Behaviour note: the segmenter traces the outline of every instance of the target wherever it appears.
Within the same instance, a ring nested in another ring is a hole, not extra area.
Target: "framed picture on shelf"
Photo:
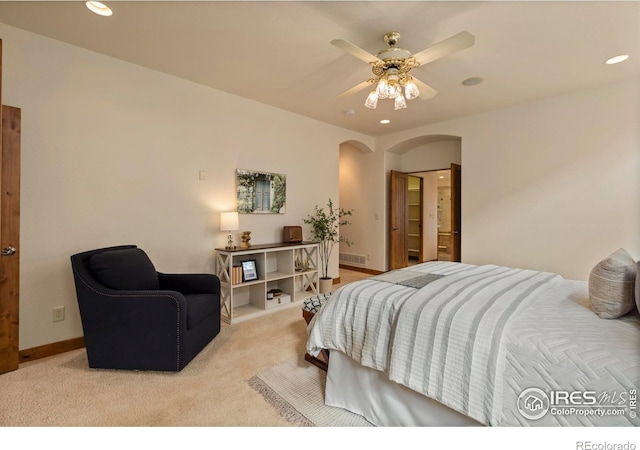
[[[256,265],[256,260],[254,259],[252,260],[242,261],[241,266],[242,264],[242,282],[248,281],[257,280],[258,276]]]

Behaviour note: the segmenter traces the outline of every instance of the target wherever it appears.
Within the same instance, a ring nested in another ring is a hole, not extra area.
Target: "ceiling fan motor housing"
[[[384,40],[390,47],[377,53],[378,61],[372,63],[372,72],[379,77],[385,74],[390,69],[394,69],[401,74],[405,74],[414,68],[420,66],[415,61],[410,51],[396,46],[400,37],[400,33],[393,31],[384,35]]]

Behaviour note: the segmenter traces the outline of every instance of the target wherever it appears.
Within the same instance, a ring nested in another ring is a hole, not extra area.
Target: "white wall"
[[[302,219],[312,212],[315,204],[325,204],[329,197],[338,198],[339,143],[352,139],[373,145],[371,138],[215,90],[0,24],[0,37],[3,41],[3,103],[22,108],[20,350],[82,336],[69,258],[74,253],[104,246],[133,243],[146,250],[158,270],[166,272],[213,272],[213,249],[226,244],[226,233],[219,230],[219,212],[235,209],[235,169],[240,168],[287,174],[287,202],[285,215],[240,215],[240,228],[252,231],[252,244],[280,242],[282,225],[302,225]],[[52,323],[51,311],[54,306],[66,306],[66,321]],[[333,274],[337,276],[337,254],[331,265]],[[200,170],[206,171],[206,181],[199,181]]]
[[[350,247],[341,242],[339,252],[346,253],[365,256],[367,258],[366,267],[376,269],[384,266],[384,247],[376,244],[385,233],[384,228],[386,210],[385,205],[369,201],[373,197],[384,195],[384,184],[380,182],[380,177],[384,172],[383,161],[375,153],[362,151],[349,144],[342,144],[340,152],[339,168],[340,196],[340,207],[353,210],[353,214],[348,218],[352,225],[341,228],[340,234],[354,243]]]
[[[622,246],[636,259],[640,258],[640,79],[635,79],[566,94],[496,111],[432,125],[376,139],[376,150],[391,148],[404,141],[433,134],[453,135],[462,137],[462,261],[475,264],[491,263],[557,272],[566,278],[586,280],[593,264]]]
[[[400,164],[400,171],[409,173],[445,169],[449,169],[452,163],[461,164],[461,142],[458,140],[447,140],[445,141],[438,141],[418,146],[402,154]]]

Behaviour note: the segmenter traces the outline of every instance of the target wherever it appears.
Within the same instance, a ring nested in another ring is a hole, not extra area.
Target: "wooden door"
[[[19,364],[19,347],[18,343],[19,323],[19,252],[20,182],[20,130],[21,109],[3,105],[1,121],[2,125],[2,136],[0,182],[1,189],[0,198],[0,247],[1,251],[0,260],[0,373],[6,372],[17,369]]]
[[[409,266],[408,265],[408,174],[400,172],[391,171],[390,186],[390,203],[389,208],[390,212],[389,225],[389,269],[392,270]]]
[[[451,261],[457,262],[461,262],[461,166],[456,164],[451,164]]]
[[[0,247],[2,251],[0,255],[0,374],[17,369],[19,364],[18,325],[19,301],[19,261],[17,252],[19,239],[20,135],[20,109],[3,106],[0,109]],[[0,40],[0,105],[2,105],[2,40]]]
[[[18,325],[19,301],[19,259],[17,251],[19,242],[20,146],[20,109],[3,106],[0,109],[0,247],[1,251],[0,258],[0,374],[17,369],[19,364]],[[2,40],[0,40],[0,105],[2,105]]]

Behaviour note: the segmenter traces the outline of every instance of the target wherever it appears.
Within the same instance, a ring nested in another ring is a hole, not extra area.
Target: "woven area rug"
[[[362,417],[340,408],[324,405],[324,390],[326,382],[326,373],[300,357],[294,357],[269,368],[262,370],[248,381],[250,386],[262,394],[266,401],[270,403],[280,414],[291,422],[307,426],[340,427],[354,427],[373,426]]]

